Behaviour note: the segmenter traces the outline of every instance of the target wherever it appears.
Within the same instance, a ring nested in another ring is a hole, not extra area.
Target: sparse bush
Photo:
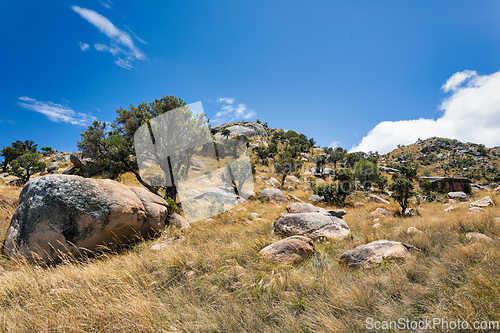
[[[400,204],[402,210],[401,215],[405,217],[406,209],[408,206],[409,200],[414,194],[413,190],[414,188],[413,184],[410,180],[406,179],[399,178],[389,185],[389,190],[393,192],[392,196],[393,196],[396,201]]]

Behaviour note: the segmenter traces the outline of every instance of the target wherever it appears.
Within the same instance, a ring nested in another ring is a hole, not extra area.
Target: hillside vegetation
[[[449,320],[500,321],[500,221],[499,196],[495,191],[474,191],[471,201],[490,195],[495,204],[481,212],[468,212],[469,202],[454,203],[459,208],[451,212],[443,211],[451,205],[442,197],[446,203],[415,200],[409,205],[417,212],[409,217],[373,215],[373,210],[384,207],[395,213],[400,207],[387,193],[371,189],[365,191],[359,189],[348,195],[345,202],[345,219],[352,232],[343,240],[332,239],[316,242],[313,254],[297,264],[278,264],[262,258],[258,250],[282,238],[272,233],[274,220],[286,212],[286,205],[267,202],[256,196],[227,212],[196,223],[187,229],[166,228],[158,240],[148,240],[112,251],[105,251],[86,259],[65,258],[58,266],[40,266],[0,257],[0,331],[5,332],[366,332],[366,319],[383,320],[441,318]],[[419,163],[418,174],[429,168],[431,175],[443,175],[440,165],[450,165],[454,158],[471,159],[476,162],[467,172],[497,164],[497,149],[487,149],[486,155],[476,155],[479,147],[455,142],[450,150],[443,147],[423,153],[424,146],[440,146],[441,139],[431,139],[401,148],[378,158],[378,164],[388,166]],[[388,261],[369,269],[350,268],[339,263],[340,254],[359,245],[382,239],[400,241],[421,249],[405,261]],[[294,174],[298,182],[287,176],[282,190],[290,202],[301,200],[308,202],[317,185],[335,183],[331,176],[314,177],[309,170],[316,165],[315,158],[325,151],[314,147],[298,153],[304,164]],[[276,175],[272,157],[266,164],[255,154],[256,147],[272,147],[272,137],[255,136],[250,139],[251,158],[255,166],[255,192],[259,193],[262,189],[280,185],[282,175]],[[0,179],[0,242],[4,240],[21,188],[8,186]],[[139,186],[133,174],[126,173],[117,178],[124,184]],[[489,236],[491,241],[476,240],[467,236],[471,231]],[[368,199],[374,192],[391,203],[381,204]],[[462,175],[457,164],[446,171],[448,175]],[[325,208],[339,208],[332,202],[321,202],[314,205]],[[429,164],[419,157],[436,155]],[[408,227],[416,227],[422,233],[408,233]],[[459,152],[462,146],[468,147],[473,153]],[[494,181],[494,173],[487,171],[488,181]],[[333,161],[324,165],[335,170]],[[486,159],[485,164],[473,157]],[[287,145],[280,141],[278,149]]]

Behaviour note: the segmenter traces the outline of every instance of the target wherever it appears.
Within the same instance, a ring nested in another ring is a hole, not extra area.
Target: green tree
[[[408,207],[409,200],[414,194],[413,190],[414,188],[413,183],[407,179],[399,178],[389,185],[389,190],[393,192],[392,196],[393,196],[396,201],[400,204],[402,211],[402,216],[405,216],[407,207]]]
[[[109,130],[104,122],[95,121],[86,131],[81,134],[82,139],[77,143],[84,157],[88,157],[94,160],[93,167],[93,173],[104,172],[111,178],[115,178],[125,172],[132,172],[140,183],[154,193],[161,196],[158,191],[163,188],[166,196],[175,200],[177,196],[177,189],[174,181],[168,182],[166,186],[150,185],[140,175],[134,144],[134,135],[142,125],[147,125],[151,133],[163,133],[168,134],[154,138],[154,144],[143,154],[156,162],[163,172],[165,179],[173,180],[174,176],[186,176],[190,166],[191,157],[194,153],[194,148],[189,148],[182,151],[182,156],[178,158],[171,158],[171,156],[162,156],[155,148],[183,144],[187,147],[191,147],[190,142],[199,142],[201,136],[206,135],[206,121],[203,114],[195,114],[186,107],[186,103],[174,96],[165,96],[160,99],[156,99],[150,103],[141,103],[136,107],[132,105],[127,109],[120,108],[116,110],[117,116]],[[176,112],[168,122],[164,121],[162,117],[157,117],[177,108],[181,108],[179,112]]]
[[[400,174],[405,178],[410,181],[414,181],[415,180],[417,176],[417,172],[416,169],[409,166],[398,166],[397,169],[400,170]]]
[[[328,152],[327,162],[330,162],[334,164],[334,168],[336,168],[337,164],[337,162],[342,161],[345,157],[345,153],[342,148],[335,148],[337,149],[330,151],[332,152]]]
[[[12,173],[19,178],[25,183],[29,181],[30,177],[34,174],[45,170],[46,166],[44,162],[39,161],[42,156],[38,153],[25,153],[16,159],[11,162]]]
[[[234,190],[237,195],[242,196],[242,192],[244,184],[249,180],[253,179],[252,173],[252,167],[249,160],[242,159],[244,160],[236,160],[227,165],[226,166],[221,176],[222,181],[232,186]]]
[[[263,146],[258,146],[253,149],[254,154],[259,158],[262,164],[266,165],[268,164],[269,150]]]
[[[337,193],[337,197],[339,198],[339,202],[343,205],[347,196],[351,194],[354,190],[354,183],[355,177],[353,173],[350,168],[338,168],[335,172],[334,180],[338,182]]]
[[[375,184],[379,190],[380,191],[384,191],[388,183],[388,178],[385,176],[381,174],[379,174],[379,176],[377,180],[376,179]]]
[[[231,131],[229,129],[225,128],[220,132],[222,136],[226,137],[227,140],[231,134]]]
[[[52,153],[53,151],[52,147],[43,147],[40,149],[43,155],[46,156]]]
[[[23,155],[27,153],[37,153],[37,144],[35,144],[33,140],[29,140],[23,141],[18,140],[13,142],[11,146],[5,147],[1,150],[0,155],[4,157],[2,164],[3,173],[7,171],[7,166],[14,160]]]
[[[354,171],[355,177],[362,185],[364,190],[367,191],[372,185],[374,183],[380,178],[380,173],[378,169],[376,164],[367,160],[360,160],[354,164]]]
[[[276,174],[282,175],[282,180],[279,188],[282,189],[285,181],[286,176],[290,174],[295,173],[303,166],[303,162],[297,159],[293,158],[291,153],[288,150],[283,152],[279,153],[277,157],[274,162],[274,166]]]
[[[316,166],[315,170],[317,174],[323,175],[324,167],[326,163],[327,157],[327,155],[319,155],[314,158],[314,163],[315,161]]]

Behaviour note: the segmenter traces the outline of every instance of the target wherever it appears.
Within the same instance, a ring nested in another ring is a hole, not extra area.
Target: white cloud
[[[500,92],[500,71],[490,75],[479,75],[473,71],[467,71],[456,73],[442,86],[443,91],[452,93],[441,103],[440,108],[444,113],[439,119],[423,119],[381,122],[364,137],[358,146],[354,147],[351,151],[377,151],[381,153],[386,153],[397,147],[398,144],[411,144],[419,138],[424,139],[435,136],[458,139],[459,141],[482,143],[489,147],[500,145]]]
[[[89,44],[85,43],[79,42],[79,45],[82,51],[87,51],[89,48],[90,47]]]
[[[458,72],[452,75],[442,87],[442,88],[445,92],[454,91],[462,84],[467,80],[472,77],[477,77],[477,72],[475,71],[466,70],[462,72]]]
[[[217,103],[221,103],[232,104],[236,101],[235,100],[234,98],[223,97],[219,97],[216,101]]]
[[[25,97],[19,97],[19,101],[18,104],[25,109],[37,112],[43,114],[48,117],[50,121],[57,122],[62,122],[74,125],[78,125],[83,126],[87,125],[96,118],[88,114],[76,112],[69,107],[58,104],[51,102],[44,102],[24,96]]]
[[[330,143],[330,147],[332,148],[336,148],[339,147],[340,143],[339,141],[334,141]]]
[[[103,5],[105,8],[110,9],[112,4],[114,4],[111,1],[107,0],[103,1],[100,1],[101,5]]]
[[[215,113],[216,118],[210,121],[214,124],[220,124],[233,121],[240,120],[247,120],[251,119],[256,116],[256,112],[250,109],[243,103],[234,104],[235,100],[234,98],[220,97],[215,101],[222,104],[221,109]]]
[[[110,39],[110,45],[105,45],[101,43],[95,43],[94,48],[99,51],[108,52],[116,56],[123,53],[121,58],[125,58],[125,60],[118,59],[115,63],[127,62],[129,66],[120,66],[128,69],[132,68],[131,63],[135,60],[142,60],[147,59],[145,55],[140,49],[136,47],[130,35],[127,33],[117,28],[109,19],[94,11],[76,6],[71,6],[72,10],[79,14],[83,18],[96,27],[102,33]],[[120,45],[125,47],[121,49]]]

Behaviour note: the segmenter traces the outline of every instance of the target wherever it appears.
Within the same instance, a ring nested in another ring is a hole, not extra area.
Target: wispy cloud
[[[221,103],[232,104],[236,101],[235,100],[234,98],[220,97],[216,100],[217,103]]]
[[[353,148],[352,151],[377,151],[385,153],[395,148],[399,144],[409,144],[414,142],[419,138],[423,139],[435,136],[453,138],[463,141],[482,143],[488,146],[495,146],[500,145],[500,95],[500,71],[490,75],[479,75],[474,71],[467,70],[452,75],[441,88],[445,92],[452,93],[439,105],[444,114],[436,120],[422,118],[413,120],[389,121],[381,122],[364,137],[358,146]]]
[[[127,28],[133,35],[135,39],[141,43],[146,44],[148,44],[148,42],[147,42],[142,39],[131,29],[127,26],[125,24],[125,28]]]
[[[19,98],[18,105],[28,110],[37,112],[43,114],[48,117],[48,119],[54,122],[61,122],[70,124],[75,125],[83,126],[87,125],[96,118],[89,114],[80,113],[73,110],[67,106],[62,105],[51,102],[46,102],[38,101],[35,99],[24,96]]]
[[[332,148],[336,148],[340,146],[341,142],[337,141],[334,141],[330,143],[330,147]]]
[[[114,62],[121,67],[128,69],[132,69],[132,62],[135,60],[142,60],[147,59],[145,55],[134,43],[130,35],[124,31],[119,29],[108,19],[95,11],[76,6],[72,6],[71,9],[80,15],[84,19],[99,29],[99,31],[109,38],[109,45],[100,43],[94,44],[94,49],[98,51],[110,53],[119,58]]]
[[[79,42],[79,45],[82,51],[87,51],[89,48],[90,47],[89,44],[85,43]]]
[[[256,115],[256,112],[248,108],[245,104],[241,103],[235,104],[235,98],[221,97],[216,100],[216,104],[221,104],[221,108],[215,114],[216,118],[210,122],[216,125],[237,120],[248,120],[252,118]]]
[[[103,5],[105,8],[110,9],[111,9],[111,5],[113,5],[113,3],[109,0],[103,0],[105,1],[100,1],[101,5]]]

